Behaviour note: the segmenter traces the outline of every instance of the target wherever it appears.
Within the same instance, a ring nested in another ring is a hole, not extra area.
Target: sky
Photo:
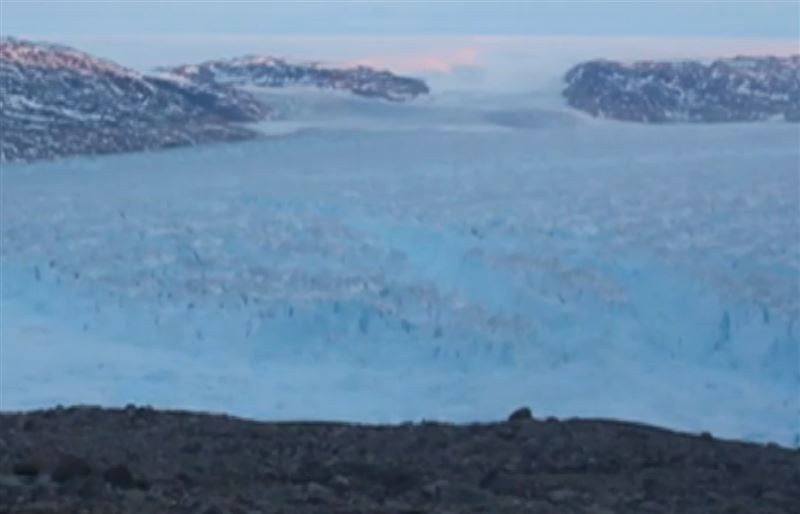
[[[800,30],[800,5],[797,0],[719,1],[611,1],[467,2],[463,1],[393,2],[315,2],[311,1],[277,2],[233,0],[221,1],[116,0],[72,1],[2,0],[2,29],[3,33],[136,35],[217,33],[238,34],[359,34],[514,35],[763,37],[776,38],[797,37]]]
[[[0,34],[63,43],[144,71],[160,66],[252,54],[266,54],[300,60],[319,60],[348,64],[366,64],[421,76],[432,82],[454,78],[490,88],[519,81],[513,73],[523,59],[542,81],[559,74],[570,63],[589,58],[708,58],[740,54],[777,54],[800,53],[800,0],[722,1],[593,1],[485,2],[479,1],[331,2],[301,1],[287,2],[245,1],[113,0],[73,1],[0,0]]]

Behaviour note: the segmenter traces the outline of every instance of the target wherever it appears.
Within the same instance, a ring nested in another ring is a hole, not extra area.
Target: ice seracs
[[[619,123],[587,123],[539,131],[490,132],[321,130],[233,145],[2,167],[0,251],[2,258],[0,387],[6,410],[64,403],[144,403],[167,407],[187,407],[272,419],[335,419],[374,423],[425,418],[470,422],[502,418],[520,405],[532,405],[537,417],[589,415],[642,421],[719,436],[798,444],[798,324],[798,164],[797,127],[784,124],[643,126]]]

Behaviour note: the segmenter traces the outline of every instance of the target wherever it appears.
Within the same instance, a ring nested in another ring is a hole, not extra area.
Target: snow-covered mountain
[[[406,101],[428,93],[429,89],[425,82],[419,79],[395,75],[390,72],[363,66],[348,68],[337,68],[314,62],[308,63],[294,63],[281,59],[268,56],[248,56],[227,60],[214,60],[195,65],[185,65],[163,69],[164,71],[184,77],[201,84],[227,84],[241,86],[280,87],[298,85],[329,89],[348,91],[359,96],[384,99],[392,101]]]
[[[710,65],[694,61],[664,62],[645,61],[628,64],[604,60],[594,60],[577,65],[566,74],[566,87],[563,93],[569,105],[595,116],[630,121],[658,123],[665,122],[725,122],[775,120],[800,121],[800,54],[787,57],[739,57],[715,60]]]
[[[188,145],[208,142],[249,139],[258,133],[235,123],[260,120],[268,114],[269,109],[250,95],[229,87],[210,84],[202,85],[170,76],[147,76],[113,63],[64,46],[3,37],[0,41],[0,82],[2,86],[0,108],[3,133],[0,142],[0,161],[20,161],[52,158],[78,154],[101,154]]]

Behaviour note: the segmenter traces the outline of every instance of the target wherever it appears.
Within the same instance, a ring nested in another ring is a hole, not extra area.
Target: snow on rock
[[[717,60],[707,65],[694,61],[662,62],[644,61],[627,64],[604,60],[594,60],[577,65],[566,74],[566,87],[563,94],[570,106],[587,112],[594,116],[621,120],[656,123],[673,122],[723,122],[781,120],[800,122],[800,55],[786,57],[737,57]]]
[[[4,37],[0,41],[0,109],[3,133],[0,143],[0,161],[24,161],[80,154],[101,154],[188,145],[217,141],[238,140],[255,137],[257,133],[235,123],[261,120],[270,110],[248,94],[229,87],[189,83],[170,77],[149,77],[110,62],[67,47]]]
[[[164,71],[188,78],[202,84],[228,84],[240,86],[256,86],[273,88],[299,85],[327,89],[344,90],[360,96],[399,102],[407,101],[429,92],[427,85],[420,79],[398,76],[388,71],[377,70],[364,66],[345,68],[338,68],[321,63],[295,63],[269,56],[254,55],[225,60],[215,60],[202,63],[165,68]]]

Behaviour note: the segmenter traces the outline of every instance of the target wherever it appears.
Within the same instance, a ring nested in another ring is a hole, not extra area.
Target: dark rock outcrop
[[[651,123],[680,122],[740,122],[774,120],[800,122],[800,54],[788,57],[739,57],[717,60],[709,64],[692,61],[668,62],[645,61],[628,64],[603,60],[594,60],[577,65],[566,74],[566,87],[563,94],[569,105],[597,117]]]
[[[294,63],[281,59],[265,56],[248,56],[226,60],[216,60],[194,65],[185,65],[163,69],[164,72],[186,78],[203,85],[219,85],[254,86],[276,88],[296,85],[347,91],[360,96],[402,102],[428,93],[429,89],[423,80],[399,76],[387,71],[377,70],[364,66],[348,68],[336,68],[317,63]]]
[[[530,408],[526,407],[521,407],[512,412],[509,416],[509,421],[513,422],[516,421],[525,421],[532,420],[533,416]]]
[[[221,141],[240,140],[255,137],[258,133],[235,123],[260,120],[270,111],[249,94],[225,86],[201,85],[174,77],[151,77],[67,47],[3,37],[0,41],[0,123],[2,130],[0,141],[0,161],[25,161],[75,155],[88,155],[153,149]]]

